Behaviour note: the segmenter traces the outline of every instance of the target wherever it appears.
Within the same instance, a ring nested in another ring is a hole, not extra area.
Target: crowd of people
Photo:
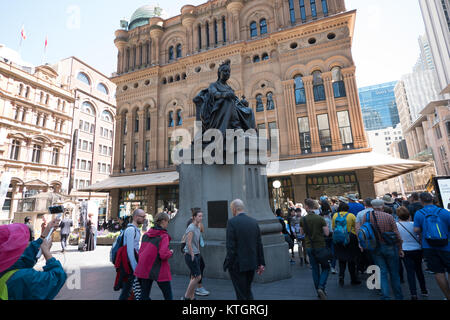
[[[361,285],[367,267],[377,265],[380,271],[380,294],[382,299],[391,299],[391,287],[396,300],[404,299],[401,283],[407,280],[411,299],[417,301],[419,294],[425,297],[429,294],[424,274],[423,265],[428,273],[433,273],[436,281],[446,299],[450,299],[450,288],[446,275],[450,270],[450,246],[448,239],[450,224],[450,212],[437,206],[434,197],[428,193],[413,193],[407,200],[390,193],[379,199],[365,199],[361,202],[354,193],[345,197],[329,198],[323,195],[319,200],[307,199],[301,204],[289,203],[288,214],[285,218],[282,210],[276,210],[275,214],[281,225],[281,231],[288,246],[291,264],[296,264],[295,247],[297,243],[300,266],[310,266],[318,298],[327,299],[326,285],[330,273],[338,274],[340,287],[345,286],[347,269],[351,286]],[[53,299],[65,283],[67,276],[59,262],[50,253],[51,242],[46,238],[55,228],[61,228],[61,245],[65,251],[68,234],[73,223],[66,214],[62,220],[53,220],[45,223],[40,238],[36,240],[30,230],[29,222],[0,226],[0,299]],[[120,292],[119,300],[150,300],[152,284],[156,282],[166,300],[174,300],[171,283],[170,260],[175,252],[170,248],[171,236],[166,232],[172,217],[166,212],[157,213],[149,231],[142,228],[148,215],[143,209],[136,209],[130,217],[122,222],[120,234],[111,250],[117,274],[114,289]],[[233,216],[228,222],[226,232],[226,255],[222,270],[229,273],[238,300],[253,300],[251,288],[255,273],[262,274],[266,265],[258,222],[247,214],[244,202],[236,198],[229,206]],[[191,218],[186,223],[187,228],[183,236],[181,249],[191,279],[181,300],[194,300],[196,295],[205,296],[210,293],[201,285],[206,262],[201,253],[206,244],[204,238],[203,213],[201,208],[191,208]],[[39,256],[40,250],[47,262],[42,271],[33,270]],[[87,233],[87,247],[94,245],[92,230]],[[88,228],[95,229],[90,218]],[[417,289],[416,278],[419,284]]]
[[[423,265],[428,273],[434,274],[436,280],[446,299],[450,299],[450,290],[446,272],[450,272],[450,247],[448,240],[450,225],[450,212],[437,206],[437,199],[429,193],[412,193],[407,199],[395,193],[385,195],[380,199],[367,199],[359,200],[355,194],[350,194],[345,197],[332,197],[323,196],[318,200],[306,199],[304,204],[289,202],[288,213],[286,219],[279,208],[274,212],[282,225],[282,232],[290,250],[291,263],[295,263],[294,252],[295,242],[297,245],[300,264],[310,265],[315,288],[320,299],[327,299],[326,284],[330,273],[339,274],[339,285],[344,287],[346,270],[349,272],[351,285],[361,285],[361,279],[369,266],[376,265],[380,269],[381,288],[379,292],[383,300],[389,300],[391,287],[396,300],[404,299],[401,284],[405,282],[405,269],[411,300],[418,300],[416,277],[419,283],[420,293],[424,298],[429,295],[424,275]],[[372,232],[372,238],[368,236],[367,232]],[[338,261],[338,270],[335,268]]]

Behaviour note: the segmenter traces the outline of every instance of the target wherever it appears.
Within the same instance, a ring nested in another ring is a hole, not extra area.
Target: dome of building
[[[136,10],[131,17],[129,25],[128,30],[131,30],[141,26],[146,25],[149,23],[149,19],[153,17],[163,17],[165,14],[164,10],[158,6],[152,5],[144,5]]]

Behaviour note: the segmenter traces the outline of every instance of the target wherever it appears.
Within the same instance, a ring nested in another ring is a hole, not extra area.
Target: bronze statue
[[[193,100],[196,105],[197,115],[197,120],[202,121],[203,129],[205,132],[209,129],[219,129],[225,138],[227,129],[242,129],[245,131],[249,129],[256,129],[255,117],[253,112],[245,98],[241,100],[235,95],[234,91],[227,83],[231,72],[230,61],[226,61],[225,63],[221,64],[218,70],[218,80],[210,84],[209,88],[201,91]]]

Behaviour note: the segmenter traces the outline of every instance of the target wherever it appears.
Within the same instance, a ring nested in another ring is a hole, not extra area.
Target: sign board
[[[450,210],[450,176],[446,176],[442,177],[436,177],[432,180],[434,180],[435,190],[439,200],[442,207],[448,210]]]
[[[228,201],[208,201],[207,205],[208,209],[208,228],[226,228],[228,219]]]

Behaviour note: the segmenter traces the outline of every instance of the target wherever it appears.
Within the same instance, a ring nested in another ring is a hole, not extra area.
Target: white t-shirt
[[[406,221],[408,222],[398,222],[396,223],[401,237],[403,241],[402,247],[403,251],[407,251],[420,250],[422,249],[418,236],[414,231],[414,223],[410,221]],[[414,234],[415,238],[412,238]],[[404,229],[406,228],[407,230]]]

